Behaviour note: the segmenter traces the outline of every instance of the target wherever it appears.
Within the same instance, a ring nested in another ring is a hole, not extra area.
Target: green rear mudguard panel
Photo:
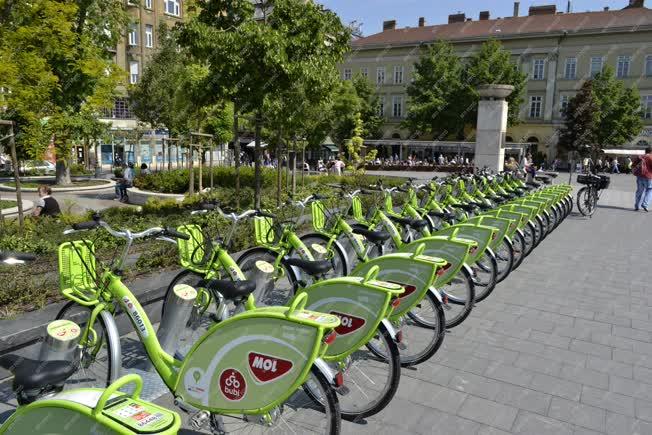
[[[521,213],[525,214],[527,218],[527,222],[533,220],[537,214],[538,208],[531,206],[524,205],[518,204],[507,204],[500,207],[501,210],[505,210],[510,212],[514,212]]]
[[[391,308],[390,304],[393,297],[404,292],[403,288],[399,285],[374,280],[364,281],[364,277],[349,277],[330,279],[316,283],[298,292],[308,294],[308,301],[305,307],[311,310],[333,314],[340,318],[341,324],[336,328],[337,338],[327,349],[323,356],[325,360],[339,360],[351,354],[367,343],[372,338],[381,322]]]
[[[364,276],[375,266],[379,266],[378,279],[398,284],[405,288],[405,292],[398,297],[400,302],[391,315],[392,319],[403,315],[421,301],[430,287],[434,287],[437,282],[437,270],[446,264],[446,260],[422,255],[416,255],[409,253],[394,253],[381,256],[364,263],[359,263],[357,267],[351,272],[351,276]]]
[[[425,249],[422,254],[445,260],[451,266],[447,266],[437,280],[437,286],[441,287],[452,281],[457,274],[462,268],[467,259],[472,248],[477,247],[477,243],[471,240],[450,236],[433,236],[420,239],[411,243],[402,246],[401,252],[408,253],[413,253],[421,249],[419,245],[425,245]]]
[[[518,229],[522,229],[527,223],[528,219],[528,215],[524,213],[514,212],[516,211],[510,211],[503,209],[496,209],[487,212],[487,215],[493,216],[510,220],[510,229],[507,236],[512,237]]]
[[[438,231],[435,235],[452,236],[474,241],[477,243],[477,248],[475,251],[471,251],[466,261],[467,264],[472,264],[479,260],[494,237],[498,230],[497,228],[474,224],[465,224],[458,224]]]
[[[186,402],[201,409],[208,409],[222,413],[255,413],[266,412],[281,401],[287,399],[304,381],[319,352],[325,330],[339,326],[339,319],[332,315],[304,310],[292,311],[285,307],[265,307],[251,310],[212,326],[194,345],[184,360],[175,387],[175,394],[182,397]]]
[[[490,241],[489,246],[493,251],[501,244],[505,236],[511,237],[516,229],[517,227],[515,222],[508,219],[495,217],[490,215],[480,215],[469,220],[465,223],[481,225],[495,228],[498,230],[492,238],[491,243]]]
[[[92,415],[93,408],[104,390],[100,389],[79,389],[62,392],[51,399],[43,399],[18,409],[0,428],[0,434],[14,435],[37,434],[95,434],[104,435],[117,434],[126,435],[145,434],[168,435],[178,434],[181,424],[181,420],[178,414],[148,402],[120,394],[114,394],[111,399],[116,401],[108,405],[96,416]]]

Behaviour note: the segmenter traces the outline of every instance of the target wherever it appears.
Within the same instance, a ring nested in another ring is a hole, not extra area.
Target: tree
[[[462,81],[465,88],[461,100],[464,104],[464,108],[460,113],[464,118],[466,122],[474,125],[477,119],[477,105],[479,98],[477,87],[484,84],[504,84],[514,86],[514,90],[506,100],[509,104],[508,125],[518,124],[520,108],[524,101],[524,94],[527,81],[527,75],[521,72],[516,64],[511,62],[511,55],[509,51],[503,49],[502,45],[498,40],[491,39],[483,43],[480,50],[471,57],[467,65],[462,68]]]
[[[186,25],[182,41],[197,57],[209,65],[209,73],[205,82],[206,95],[218,99],[228,99],[234,102],[235,114],[252,113],[256,130],[255,153],[255,206],[260,207],[261,178],[260,149],[260,134],[264,118],[263,109],[266,98],[271,95],[279,95],[290,89],[297,83],[303,83],[309,90],[324,86],[322,71],[334,68],[348,48],[350,33],[335,14],[314,3],[300,0],[276,0],[255,2],[261,19],[254,19],[253,8],[249,1],[199,0],[200,10],[195,19]],[[238,141],[236,136],[236,155],[238,152]]]
[[[640,97],[636,88],[626,88],[622,80],[617,80],[611,68],[607,67],[593,79],[593,89],[598,108],[598,122],[594,130],[596,145],[599,149],[611,146],[619,146],[629,142],[642,131],[643,125],[640,115]]]
[[[363,123],[359,114],[356,114],[354,123],[355,125],[352,138],[348,140],[346,144],[348,153],[348,157],[344,159],[347,169],[353,172],[354,175],[364,174],[365,168],[365,164],[372,162],[375,158],[378,150],[372,150],[363,157],[361,156],[364,146],[364,140],[361,136],[363,131]]]
[[[413,82],[408,85],[407,92],[409,100],[407,117],[402,126],[413,132],[427,133],[434,136],[443,138],[453,133],[463,131],[465,118],[460,115],[462,111],[459,106],[460,94],[464,89],[461,79],[462,67],[459,57],[455,54],[452,45],[442,40],[431,45],[415,64]]]
[[[558,146],[563,150],[567,152],[576,152],[583,156],[588,155],[596,142],[595,137],[595,133],[599,123],[599,109],[598,102],[594,93],[592,81],[585,82],[580,90],[574,97],[570,99],[567,106],[564,111],[564,125],[560,132]]]
[[[379,136],[379,131],[384,120],[377,115],[378,107],[378,97],[366,78],[357,74],[352,80],[341,81],[336,87],[332,97],[333,101],[331,111],[329,115],[331,127],[331,136],[336,144],[344,145],[347,140],[353,137],[357,118],[362,122],[361,136],[374,137]]]

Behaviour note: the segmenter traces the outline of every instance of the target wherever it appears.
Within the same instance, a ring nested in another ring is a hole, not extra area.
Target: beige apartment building
[[[184,18],[184,0],[144,0],[134,1],[126,0],[126,7],[133,20],[125,33],[125,37],[118,43],[113,53],[113,61],[128,74],[128,83],[135,84],[139,81],[150,57],[158,47],[158,34],[162,23],[171,28]],[[138,122],[130,109],[126,95],[126,89],[119,89],[126,97],[117,98],[112,110],[107,111],[101,119],[111,124],[112,132],[111,139],[101,145],[101,154],[96,155],[104,165],[112,164],[117,154],[125,161],[130,160],[152,164],[161,148],[161,138],[164,132],[150,131],[143,140],[148,141],[154,136],[154,146],[135,146],[126,139],[130,132],[138,127]]]
[[[562,109],[581,86],[583,81],[610,65],[627,86],[636,86],[641,94],[641,114],[646,128],[629,144],[614,144],[615,146],[642,147],[652,144],[652,10],[645,7],[644,0],[629,0],[622,9],[575,13],[557,11],[555,6],[530,7],[526,16],[521,16],[518,1],[514,5],[514,16],[491,19],[489,11],[481,12],[478,19],[466,17],[464,13],[451,15],[447,24],[427,26],[423,17],[416,22],[416,26],[399,28],[394,20],[384,22],[382,32],[352,41],[352,51],[340,68],[343,80],[350,79],[356,74],[361,74],[377,86],[380,102],[379,113],[387,119],[383,131],[383,139],[400,141],[415,138],[399,125],[406,116],[409,106],[406,90],[423,46],[440,39],[450,41],[461,58],[465,58],[478,50],[483,42],[491,38],[498,39],[512,54],[512,59],[528,77],[524,103],[520,111],[521,124],[508,128],[506,142],[529,142],[551,159],[555,158],[558,131],[562,124]],[[418,153],[428,158],[433,153],[419,148]],[[423,137],[418,139],[428,140],[433,138]]]

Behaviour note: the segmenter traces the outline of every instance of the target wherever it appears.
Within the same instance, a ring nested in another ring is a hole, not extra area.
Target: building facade
[[[448,24],[426,26],[424,18],[420,18],[417,27],[396,28],[396,21],[385,21],[382,32],[352,41],[352,52],[340,67],[342,79],[347,80],[360,73],[378,88],[379,100],[379,114],[386,118],[382,139],[411,139],[410,132],[400,127],[409,109],[407,88],[423,46],[438,40],[448,40],[461,58],[469,57],[479,49],[483,42],[491,38],[499,40],[512,55],[512,60],[528,78],[523,104],[520,110],[521,123],[508,129],[506,142],[527,142],[536,144],[535,148],[553,160],[556,156],[557,135],[563,121],[562,110],[580,88],[583,82],[609,65],[627,86],[636,86],[640,93],[645,129],[629,144],[613,144],[637,148],[652,144],[652,10],[645,7],[644,0],[630,0],[623,9],[580,13],[558,12],[555,6],[530,7],[527,16],[520,16],[519,2],[515,3],[513,17],[490,19],[489,11],[481,12],[478,20],[468,18],[463,14],[450,15]]]

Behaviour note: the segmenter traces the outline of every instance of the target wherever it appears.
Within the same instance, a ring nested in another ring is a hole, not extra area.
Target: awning
[[[333,144],[323,144],[322,146],[329,151],[335,153],[339,152],[339,148]]]
[[[602,152],[607,155],[633,156],[634,155],[644,155],[645,151],[642,149],[629,150],[623,149],[603,149]]]
[[[254,148],[255,146],[255,141],[253,141],[246,145],[247,148]],[[261,148],[265,148],[268,147],[268,144],[264,142],[261,142],[260,145]]]

